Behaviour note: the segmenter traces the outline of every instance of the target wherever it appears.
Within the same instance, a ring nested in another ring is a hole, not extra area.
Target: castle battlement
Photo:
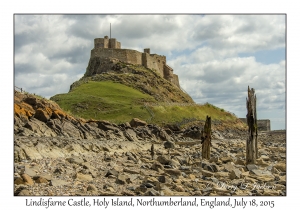
[[[107,49],[105,48],[120,49],[121,47],[121,43],[119,42],[114,38],[108,38],[108,36],[103,37],[105,38],[98,38],[94,39],[94,49],[99,48],[103,48]]]
[[[100,59],[109,58],[116,58],[122,62],[127,63],[138,65],[142,65],[147,68],[154,70],[162,77],[179,87],[179,80],[178,75],[174,74],[171,67],[167,65],[166,60],[166,56],[154,54],[150,54],[150,48],[145,48],[143,53],[135,50],[127,49],[121,49],[121,43],[114,38],[108,38],[108,36],[104,36],[104,38],[94,38],[94,49],[91,50],[91,56],[90,61],[94,58],[102,58]]]

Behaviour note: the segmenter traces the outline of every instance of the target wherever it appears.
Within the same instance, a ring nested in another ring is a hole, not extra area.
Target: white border
[[[45,1],[30,0],[28,1],[5,1],[1,6],[1,23],[2,29],[0,34],[1,50],[1,92],[2,99],[1,106],[1,116],[5,117],[0,119],[2,136],[1,141],[1,177],[2,183],[0,192],[1,200],[1,208],[6,209],[14,209],[20,207],[25,207],[25,198],[17,197],[13,197],[13,180],[12,176],[13,170],[13,98],[13,14],[16,13],[206,13],[259,13],[263,14],[268,13],[287,13],[287,19],[287,120],[287,158],[288,162],[287,167],[287,197],[255,197],[256,200],[276,200],[275,209],[281,209],[298,206],[298,189],[299,185],[296,176],[300,173],[297,159],[299,138],[296,132],[299,127],[295,117],[299,116],[300,105],[298,101],[299,68],[296,62],[299,60],[299,13],[296,9],[298,5],[285,1],[241,1],[237,0],[231,1],[189,1],[166,2],[155,0],[149,1],[149,3],[138,0],[130,1],[83,1],[79,2],[69,1],[57,1],[59,0]],[[228,197],[218,197],[218,200],[226,200]],[[158,200],[163,200],[168,197],[159,197]],[[245,200],[251,200],[253,197],[246,197]],[[61,197],[64,201],[70,197]],[[153,207],[146,207],[142,209],[153,209]],[[167,207],[154,207],[162,209]],[[169,207],[178,209],[180,207]],[[71,206],[67,209],[74,209]],[[199,208],[210,209],[203,207],[197,207]],[[206,199],[214,199],[210,197]],[[53,197],[57,199],[60,197]],[[96,209],[103,209],[99,207]]]

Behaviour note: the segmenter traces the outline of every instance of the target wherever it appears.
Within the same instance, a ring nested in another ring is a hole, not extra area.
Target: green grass
[[[130,121],[133,118],[138,118],[154,124],[171,124],[180,122],[185,119],[190,119],[205,120],[207,114],[214,120],[235,121],[236,117],[221,109],[210,104],[198,105],[193,103],[189,104],[169,103],[158,103],[152,96],[143,93],[131,87],[126,86],[122,84],[109,81],[88,81],[75,88],[70,92],[66,94],[59,94],[51,98],[51,99],[59,104],[62,109],[78,117],[88,119],[107,120],[117,124]],[[151,113],[155,114],[152,117]]]
[[[51,98],[59,104],[62,109],[70,112],[74,114],[75,116],[80,117],[87,119],[100,119],[109,120],[115,122],[123,122],[134,117],[143,118],[148,118],[151,116],[145,108],[144,110],[143,104],[146,102],[154,102],[154,98],[146,94],[144,94],[139,91],[121,84],[110,81],[98,82],[89,81],[88,83],[85,83],[76,88],[72,91],[66,94],[59,94]]]
[[[220,108],[213,106],[209,104],[200,105],[196,104],[192,104],[190,105],[165,105],[159,106],[159,105],[151,107],[155,115],[153,119],[154,122],[160,124],[165,122],[168,123],[176,123],[180,122],[184,119],[190,119],[205,120],[207,115],[211,116],[212,120],[231,121],[235,121],[236,117]]]
[[[144,93],[154,97],[155,100],[159,102],[167,102],[190,103],[195,103],[190,96],[171,83],[165,79],[158,75],[158,73],[152,70],[146,68],[140,65],[131,65],[119,63],[119,65],[123,65],[128,66],[127,73],[121,73],[111,72],[103,74],[97,74],[90,76],[85,76],[71,85],[71,91],[81,85],[89,81],[113,81],[133,88]]]

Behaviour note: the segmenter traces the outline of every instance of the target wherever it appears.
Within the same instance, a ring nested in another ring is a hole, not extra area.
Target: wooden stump
[[[208,117],[207,115],[203,131],[202,132],[201,138],[202,148],[202,159],[206,159],[208,160],[210,159],[210,155],[211,139],[211,117]]]
[[[154,148],[154,144],[152,144],[151,147],[151,153],[152,161],[154,158],[155,153]]]
[[[246,164],[255,164],[258,157],[257,138],[257,122],[256,103],[256,98],[255,91],[252,87],[251,91],[248,85],[248,98],[246,98],[247,113],[246,118],[247,116],[248,132],[248,136],[246,144]]]

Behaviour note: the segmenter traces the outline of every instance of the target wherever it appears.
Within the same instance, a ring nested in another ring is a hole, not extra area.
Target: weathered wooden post
[[[201,136],[202,152],[202,159],[206,159],[208,160],[210,159],[210,155],[211,139],[211,117],[208,117],[207,115],[203,131]]]
[[[257,138],[257,122],[256,103],[256,98],[255,91],[252,87],[251,91],[248,85],[248,98],[246,98],[247,113],[246,118],[247,116],[248,132],[248,136],[246,144],[246,164],[255,164],[258,157]]]
[[[154,158],[155,153],[154,148],[154,144],[152,144],[151,147],[151,153],[152,161]]]

